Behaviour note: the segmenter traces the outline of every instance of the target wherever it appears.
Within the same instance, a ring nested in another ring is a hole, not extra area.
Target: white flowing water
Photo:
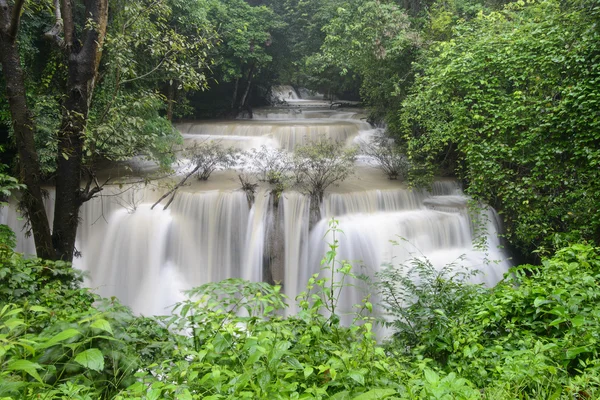
[[[296,90],[290,85],[276,85],[271,88],[271,93],[273,100],[277,101],[298,100],[300,99],[300,97]]]
[[[354,273],[372,276],[385,264],[398,265],[409,262],[411,258],[427,259],[438,268],[458,260],[465,269],[482,271],[472,280],[490,285],[497,283],[509,267],[506,254],[499,249],[497,216],[492,209],[485,207],[473,218],[460,187],[453,181],[437,181],[429,191],[407,190],[401,183],[389,180],[362,157],[355,176],[328,192],[320,206],[323,219],[310,228],[310,199],[295,191],[285,191],[276,205],[265,187],[258,191],[251,207],[233,171],[215,172],[208,182],[196,182],[182,189],[168,209],[149,207],[165,192],[156,185],[139,188],[128,186],[106,188],[101,197],[86,203],[82,209],[77,245],[82,257],[76,259],[75,265],[89,272],[89,285],[105,296],[116,296],[140,314],[161,314],[182,298],[181,291],[209,282],[235,277],[256,281],[267,279],[281,283],[292,304],[296,295],[303,290],[309,276],[320,271],[322,258],[333,238],[329,228],[332,217],[337,220],[342,233],[337,234],[339,259],[349,260],[353,265]],[[198,140],[224,140],[238,147],[249,148],[263,145],[292,151],[297,146],[318,138],[326,138],[351,144],[374,133],[375,129],[363,121],[364,115],[358,112],[317,109],[272,108],[259,110],[254,114],[258,119],[215,122],[187,122],[176,125],[189,143]],[[366,295],[358,286],[346,288],[340,300],[341,309],[348,311]],[[19,231],[21,223],[14,206],[0,209],[0,221]],[[19,250],[31,254],[34,248],[31,239],[19,232]],[[488,244],[483,250],[474,244],[475,239]],[[47,207],[52,207],[51,195]]]
[[[192,122],[177,124],[176,128],[181,132],[185,141],[189,143],[202,142],[207,140],[218,141],[226,147],[236,147],[246,150],[263,146],[281,148],[292,152],[296,147],[316,140],[323,139],[344,142],[351,140],[358,135],[361,122],[329,121],[320,120],[308,121],[237,121],[213,122]]]

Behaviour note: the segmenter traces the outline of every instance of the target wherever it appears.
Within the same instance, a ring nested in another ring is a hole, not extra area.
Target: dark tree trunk
[[[31,224],[38,256],[49,259],[55,259],[55,254],[52,247],[52,239],[48,220],[44,205],[41,184],[41,173],[34,141],[34,123],[32,115],[27,105],[24,78],[16,37],[19,22],[18,15],[23,2],[19,2],[11,8],[5,0],[0,0],[0,60],[5,78],[12,123],[19,159],[21,181],[28,187],[23,194],[26,207],[26,213]]]
[[[172,122],[173,118],[173,106],[175,99],[175,83],[176,82],[172,81],[169,83],[167,97],[167,120]]]
[[[231,109],[232,111],[236,109],[236,103],[238,95],[239,83],[239,78],[236,78],[233,95],[232,98],[231,105]]]
[[[252,83],[255,65],[253,64],[252,64],[249,70],[247,80],[247,85],[244,93],[240,103],[240,109],[242,109],[246,104],[247,99]]]
[[[61,7],[64,23],[66,54],[68,58],[68,76],[63,110],[63,117],[59,136],[57,162],[56,203],[53,230],[53,244],[58,257],[63,260],[71,261],[73,257],[80,207],[82,203],[90,198],[81,188],[84,135],[90,104],[101,55],[101,50],[106,32],[108,9],[108,0],[89,0],[85,2],[86,6],[85,17],[93,20],[93,26],[81,20],[81,26],[91,26],[82,34],[83,46],[75,37],[75,26],[73,20],[71,0],[63,0]]]

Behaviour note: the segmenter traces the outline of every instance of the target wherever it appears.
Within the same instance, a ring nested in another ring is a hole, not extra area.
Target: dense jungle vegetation
[[[14,252],[14,235],[4,226],[0,234],[0,399],[161,399],[280,398],[589,399],[600,397],[599,359],[600,199],[600,4],[599,0],[132,0],[0,0],[0,201],[20,189],[40,259],[28,259]],[[332,243],[324,263],[325,274],[313,277],[299,299],[285,299],[276,286],[231,280],[194,289],[169,317],[151,318],[134,316],[115,299],[102,299],[80,287],[82,277],[71,267],[80,206],[103,190],[96,174],[101,164],[143,155],[168,169],[180,137],[170,124],[176,119],[233,116],[269,102],[273,84],[289,84],[314,90],[333,98],[361,99],[373,123],[380,123],[410,163],[409,184],[426,185],[436,176],[456,176],[471,197],[496,207],[505,222],[507,243],[533,265],[516,266],[494,290],[467,284],[463,276],[435,272],[425,259],[404,267],[405,276],[388,269],[371,282],[392,320],[393,340],[379,345],[374,339],[380,316],[370,314],[370,298],[357,305],[355,325],[342,327],[334,310],[345,281],[333,280],[331,271],[352,275],[349,265],[336,259],[337,243]],[[57,207],[49,226],[42,185],[56,184]],[[300,313],[286,318],[281,316],[286,303],[298,302]],[[404,278],[418,275],[418,285]]]

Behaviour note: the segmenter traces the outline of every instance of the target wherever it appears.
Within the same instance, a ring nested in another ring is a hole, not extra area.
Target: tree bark
[[[246,103],[249,92],[252,84],[252,80],[254,72],[255,65],[253,64],[252,64],[248,73],[247,84],[246,88],[240,103],[240,109],[244,107]]]
[[[85,17],[93,20],[92,24],[80,21],[81,26],[89,26],[83,31],[82,44],[74,37],[75,31],[71,0],[61,0],[61,10],[64,21],[65,48],[68,61],[68,76],[63,111],[63,115],[58,143],[56,193],[56,202],[52,240],[58,258],[70,262],[73,257],[80,208],[87,195],[81,188],[84,135],[89,109],[101,56],[101,51],[106,33],[108,10],[108,0],[85,0],[86,8]]]
[[[175,96],[175,85],[176,83],[174,81],[170,81],[169,84],[167,94],[167,120],[172,122],[173,118],[173,107]]]
[[[32,114],[27,104],[24,78],[16,35],[20,19],[20,11],[24,1],[18,1],[12,9],[5,0],[0,0],[0,61],[4,74],[13,130],[18,151],[21,180],[27,187],[23,195],[26,207],[26,213],[31,224],[38,256],[49,259],[55,259],[55,254],[53,250],[50,228],[44,205],[41,183],[41,172],[34,140],[34,123]]]
[[[235,108],[238,95],[239,82],[239,78],[236,78],[233,95],[232,98],[231,105],[231,109],[232,111],[236,109],[237,108]]]

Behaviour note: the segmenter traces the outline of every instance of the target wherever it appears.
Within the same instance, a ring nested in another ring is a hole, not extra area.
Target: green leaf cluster
[[[595,1],[582,1],[566,6],[554,0],[532,2],[517,2],[498,12],[480,13],[475,19],[455,25],[451,39],[436,44],[426,51],[418,67],[420,71],[410,94],[399,113],[401,134],[406,144],[406,151],[414,166],[413,177],[438,174],[441,168],[458,175],[466,184],[468,193],[500,210],[506,223],[506,237],[525,253],[540,247],[551,248],[556,234],[569,234],[568,240],[584,239],[597,241],[600,237],[600,218],[597,211],[600,201],[598,160],[600,160],[599,136],[600,94],[597,83],[600,76],[598,23],[599,9]]]

